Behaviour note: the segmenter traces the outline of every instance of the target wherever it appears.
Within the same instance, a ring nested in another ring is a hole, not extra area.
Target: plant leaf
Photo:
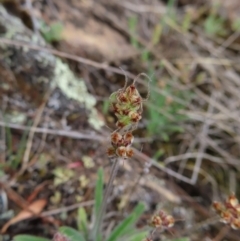
[[[86,241],[82,234],[76,230],[70,227],[64,226],[63,226],[59,228],[59,232],[63,234],[68,238],[71,240],[69,241]]]
[[[18,235],[14,237],[13,240],[14,241],[52,241],[49,239],[43,238],[30,235]]]
[[[142,214],[143,213],[145,208],[144,204],[140,203],[135,207],[135,208],[132,213],[117,226],[110,235],[107,241],[114,241],[118,239],[120,237],[124,235],[127,235],[128,232],[132,230],[130,227],[133,226]]]
[[[191,240],[187,237],[183,237],[181,238],[180,238],[168,240],[166,241],[189,241]]]
[[[96,218],[99,214],[103,198],[103,170],[101,167],[98,171],[98,175],[96,184],[95,193],[95,197],[94,214]]]
[[[99,225],[98,220],[99,222],[98,218],[100,213],[101,205],[102,207],[103,195],[103,188],[104,182],[103,173],[103,169],[101,168],[99,168],[97,178],[95,190],[95,199],[94,212],[94,216],[93,216],[95,221],[94,223],[94,227],[93,227],[91,235],[95,238],[92,238],[97,241],[99,239],[100,239],[101,234],[97,233],[98,225]]]
[[[132,241],[137,241],[142,240],[147,237],[147,236],[149,233],[149,231],[143,231],[141,232],[137,232],[127,238],[127,240]]]
[[[87,226],[88,228],[87,221],[87,215],[85,209],[82,207],[81,206],[78,210],[77,221],[78,226],[78,230],[83,232],[85,237],[87,238],[87,232],[88,234]]]

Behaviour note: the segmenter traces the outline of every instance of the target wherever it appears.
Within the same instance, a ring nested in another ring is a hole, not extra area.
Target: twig
[[[5,126],[9,127],[13,129],[24,130],[28,130],[32,129],[35,133],[43,133],[47,134],[63,136],[71,138],[80,139],[88,139],[93,140],[102,141],[106,140],[106,137],[95,134],[97,133],[91,134],[86,134],[80,133],[76,131],[57,130],[44,128],[36,127],[30,127],[12,123],[7,123],[0,121],[0,126]]]
[[[33,125],[30,130],[28,138],[25,152],[23,157],[22,164],[21,168],[18,174],[20,175],[21,174],[26,170],[28,161],[29,161],[30,154],[32,145],[33,138],[35,133],[34,129],[39,123],[43,112],[46,104],[52,92],[52,90],[49,90],[44,97],[43,102],[39,108],[37,112],[37,114],[34,120]]]
[[[32,4],[32,0],[25,0],[26,4],[26,8],[28,11],[31,18],[32,23],[34,32],[39,35],[38,26],[36,19],[34,16],[33,8]]]
[[[118,68],[112,67],[105,63],[100,63],[84,58],[74,55],[63,52],[48,48],[39,46],[38,45],[34,45],[28,42],[13,40],[8,39],[4,38],[0,38],[0,43],[3,44],[15,46],[20,47],[26,47],[33,50],[41,51],[53,54],[62,58],[66,58],[69,59],[88,65],[92,66],[99,69],[105,69],[114,73],[116,73],[122,75],[124,75],[123,74],[122,70]],[[127,71],[125,71],[126,74],[129,78],[134,79],[135,77],[134,75]]]
[[[153,166],[159,169],[167,174],[187,183],[192,184],[192,183],[191,179],[180,174],[162,165],[161,165],[154,160],[148,157],[148,156],[136,149],[134,149],[135,156],[140,159],[144,161],[145,162],[150,162],[152,165]]]
[[[71,211],[80,207],[91,206],[94,204],[94,201],[92,200],[84,202],[74,204],[66,207],[63,207],[56,209],[43,212],[41,214],[42,217],[56,215],[63,212],[67,212]]]
[[[226,235],[227,235],[231,228],[229,227],[231,226],[226,226],[222,228],[218,234],[214,239],[211,240],[214,241],[219,241],[223,240]]]
[[[195,184],[197,180],[199,171],[200,169],[203,157],[203,153],[205,152],[206,146],[207,146],[205,141],[204,140],[205,138],[208,134],[209,127],[210,125],[210,121],[208,120],[206,120],[203,126],[202,131],[200,138],[200,146],[198,152],[198,154],[195,165],[194,166],[193,174],[191,180],[193,184]],[[212,105],[209,102],[208,113],[210,113],[210,115],[213,111],[214,110]],[[211,99],[214,98],[215,100],[215,95],[213,94]]]
[[[12,40],[4,38],[0,38],[0,43],[3,44],[10,45],[18,47],[26,47],[33,50],[41,51],[53,54],[54,55],[63,58],[65,58],[79,62],[83,64],[89,65],[94,67],[98,69],[104,69],[111,72],[122,75],[124,74],[129,78],[134,80],[136,76],[131,73],[127,71],[122,72],[122,70],[118,68],[112,67],[105,63],[100,63],[84,58],[74,55],[63,52],[48,48],[32,44],[28,42],[20,41],[16,40]],[[186,102],[181,99],[177,97],[173,96],[165,91],[158,88],[152,87],[150,85],[150,90],[165,96],[169,96],[175,101],[180,104],[187,105],[187,102]],[[148,85],[145,81],[141,80],[139,80],[139,84],[140,83],[147,87]],[[170,68],[171,70],[172,66],[169,67],[169,63],[166,59],[162,61]],[[172,72],[176,71],[174,69]]]

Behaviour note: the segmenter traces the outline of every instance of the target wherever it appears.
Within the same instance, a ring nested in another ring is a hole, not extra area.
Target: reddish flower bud
[[[162,220],[158,215],[154,215],[151,220],[150,225],[156,228],[162,227]]]
[[[131,158],[133,155],[134,154],[133,149],[129,148],[127,148],[126,151],[126,156],[129,158]]]
[[[118,128],[122,128],[126,126],[126,124],[125,123],[121,121],[117,121],[116,125]]]
[[[128,116],[130,117],[131,121],[136,123],[137,122],[141,119],[141,115],[139,113],[132,111],[130,112],[129,112]]]
[[[115,132],[111,134],[111,142],[115,144],[118,144],[122,139],[122,135],[117,132]]]
[[[126,148],[127,147],[121,146],[117,148],[116,151],[117,156],[121,157],[126,158],[126,151],[127,153]]]
[[[237,230],[235,229],[240,229],[240,219],[234,219],[231,223],[231,228]]]
[[[131,95],[129,99],[131,103],[137,105],[135,104],[139,104],[140,105],[142,101],[142,98],[138,95],[132,95],[132,97]]]
[[[123,93],[121,91],[117,97],[118,101],[124,103],[126,103],[128,100],[126,93]]]
[[[111,157],[116,155],[115,148],[114,147],[110,147],[107,149],[107,153],[108,157]]]
[[[226,202],[226,204],[227,204],[232,207],[236,207],[238,204],[239,203],[237,198],[236,198],[235,194],[231,194],[228,198]]]
[[[232,219],[232,215],[227,209],[226,211],[222,211],[221,214],[221,218],[222,218],[221,222],[226,223],[230,223]]]
[[[135,86],[133,84],[129,86],[128,86],[126,90],[126,94],[131,98],[132,95],[139,95],[139,94]]]
[[[160,210],[158,214],[159,215],[161,219],[165,219],[167,216],[166,212],[162,210]]]
[[[164,219],[163,222],[163,226],[167,227],[165,228],[169,228],[173,226],[174,226],[175,222],[175,220],[171,215],[167,215]]]
[[[223,211],[224,209],[224,207],[222,203],[218,202],[215,201],[215,203],[214,201],[212,205],[216,212],[217,211],[219,213]]]
[[[120,104],[114,103],[112,105],[113,111],[115,115],[117,114],[121,114],[122,112],[121,113],[121,109],[119,105]]]
[[[127,132],[124,136],[123,138],[124,140],[124,144],[127,146],[132,144],[134,139],[134,137],[131,132]]]
[[[239,203],[236,207],[235,205],[235,208],[237,212],[237,213],[239,216],[240,218],[240,205]]]

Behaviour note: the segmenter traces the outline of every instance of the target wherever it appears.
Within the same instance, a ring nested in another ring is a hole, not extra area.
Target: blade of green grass
[[[129,29],[132,34],[136,34],[137,30],[138,17],[137,16],[133,16],[129,18],[128,23]],[[136,38],[132,36],[130,39],[132,46],[133,46],[137,49],[139,48],[139,44]]]
[[[94,207],[95,217],[98,215],[99,215],[100,210],[103,198],[103,170],[101,167],[98,171],[98,175],[97,180],[95,191],[95,203]]]
[[[149,231],[145,231],[139,232],[136,231],[136,233],[132,235],[127,238],[128,241],[136,241],[143,240],[148,235]]]
[[[78,226],[78,230],[84,233],[85,238],[87,239],[88,230],[87,229],[88,226],[87,221],[87,215],[85,209],[82,207],[81,206],[78,210],[77,221]]]
[[[103,200],[103,191],[104,181],[103,174],[103,170],[101,167],[98,171],[97,179],[96,184],[95,191],[95,195],[94,200],[95,198],[94,212],[94,216],[95,220],[94,227],[93,227],[91,235],[92,235],[93,239],[100,239],[101,234],[97,233],[99,222],[98,218],[100,214],[101,209]]]
[[[51,241],[50,239],[42,238],[30,235],[18,235],[14,237],[13,240],[14,241]]]
[[[144,204],[140,203],[137,206],[130,215],[119,224],[113,231],[110,235],[107,241],[115,241],[122,236],[127,234],[130,231],[128,230],[132,230],[133,229],[128,229],[133,226],[140,217],[144,211],[145,209],[145,208]]]
[[[66,236],[66,237],[70,239],[70,241],[86,241],[82,234],[76,230],[70,227],[64,226],[63,226],[59,228],[59,232]]]

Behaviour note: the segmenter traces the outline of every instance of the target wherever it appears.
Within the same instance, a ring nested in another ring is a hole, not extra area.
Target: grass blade
[[[101,167],[98,171],[98,175],[96,184],[95,193],[95,197],[94,214],[96,218],[99,214],[102,203],[103,197],[103,170]]]
[[[42,238],[30,235],[18,235],[14,237],[13,240],[14,241],[51,241],[50,239]]]
[[[91,235],[92,235],[92,239],[97,240],[100,238],[100,234],[98,233],[99,225],[100,225],[99,218],[100,218],[99,216],[101,211],[103,199],[104,178],[103,177],[103,169],[101,168],[99,168],[97,178],[95,190],[95,195],[94,200],[95,198],[94,212],[94,216],[93,216],[95,221],[94,222],[94,226]]]
[[[140,203],[137,206],[130,215],[119,224],[113,231],[110,235],[107,241],[115,241],[119,238],[124,235],[127,235],[128,232],[132,230],[130,229],[137,221],[140,217],[144,211],[145,207],[144,204]]]
[[[87,220],[87,215],[85,209],[82,207],[81,206],[78,210],[77,220],[78,228],[79,231],[83,232],[84,235],[87,240],[88,228],[87,230],[88,225]]]
[[[66,237],[70,239],[70,241],[86,241],[82,234],[76,230],[70,227],[64,226],[63,226],[59,228],[59,232],[66,236]]]

